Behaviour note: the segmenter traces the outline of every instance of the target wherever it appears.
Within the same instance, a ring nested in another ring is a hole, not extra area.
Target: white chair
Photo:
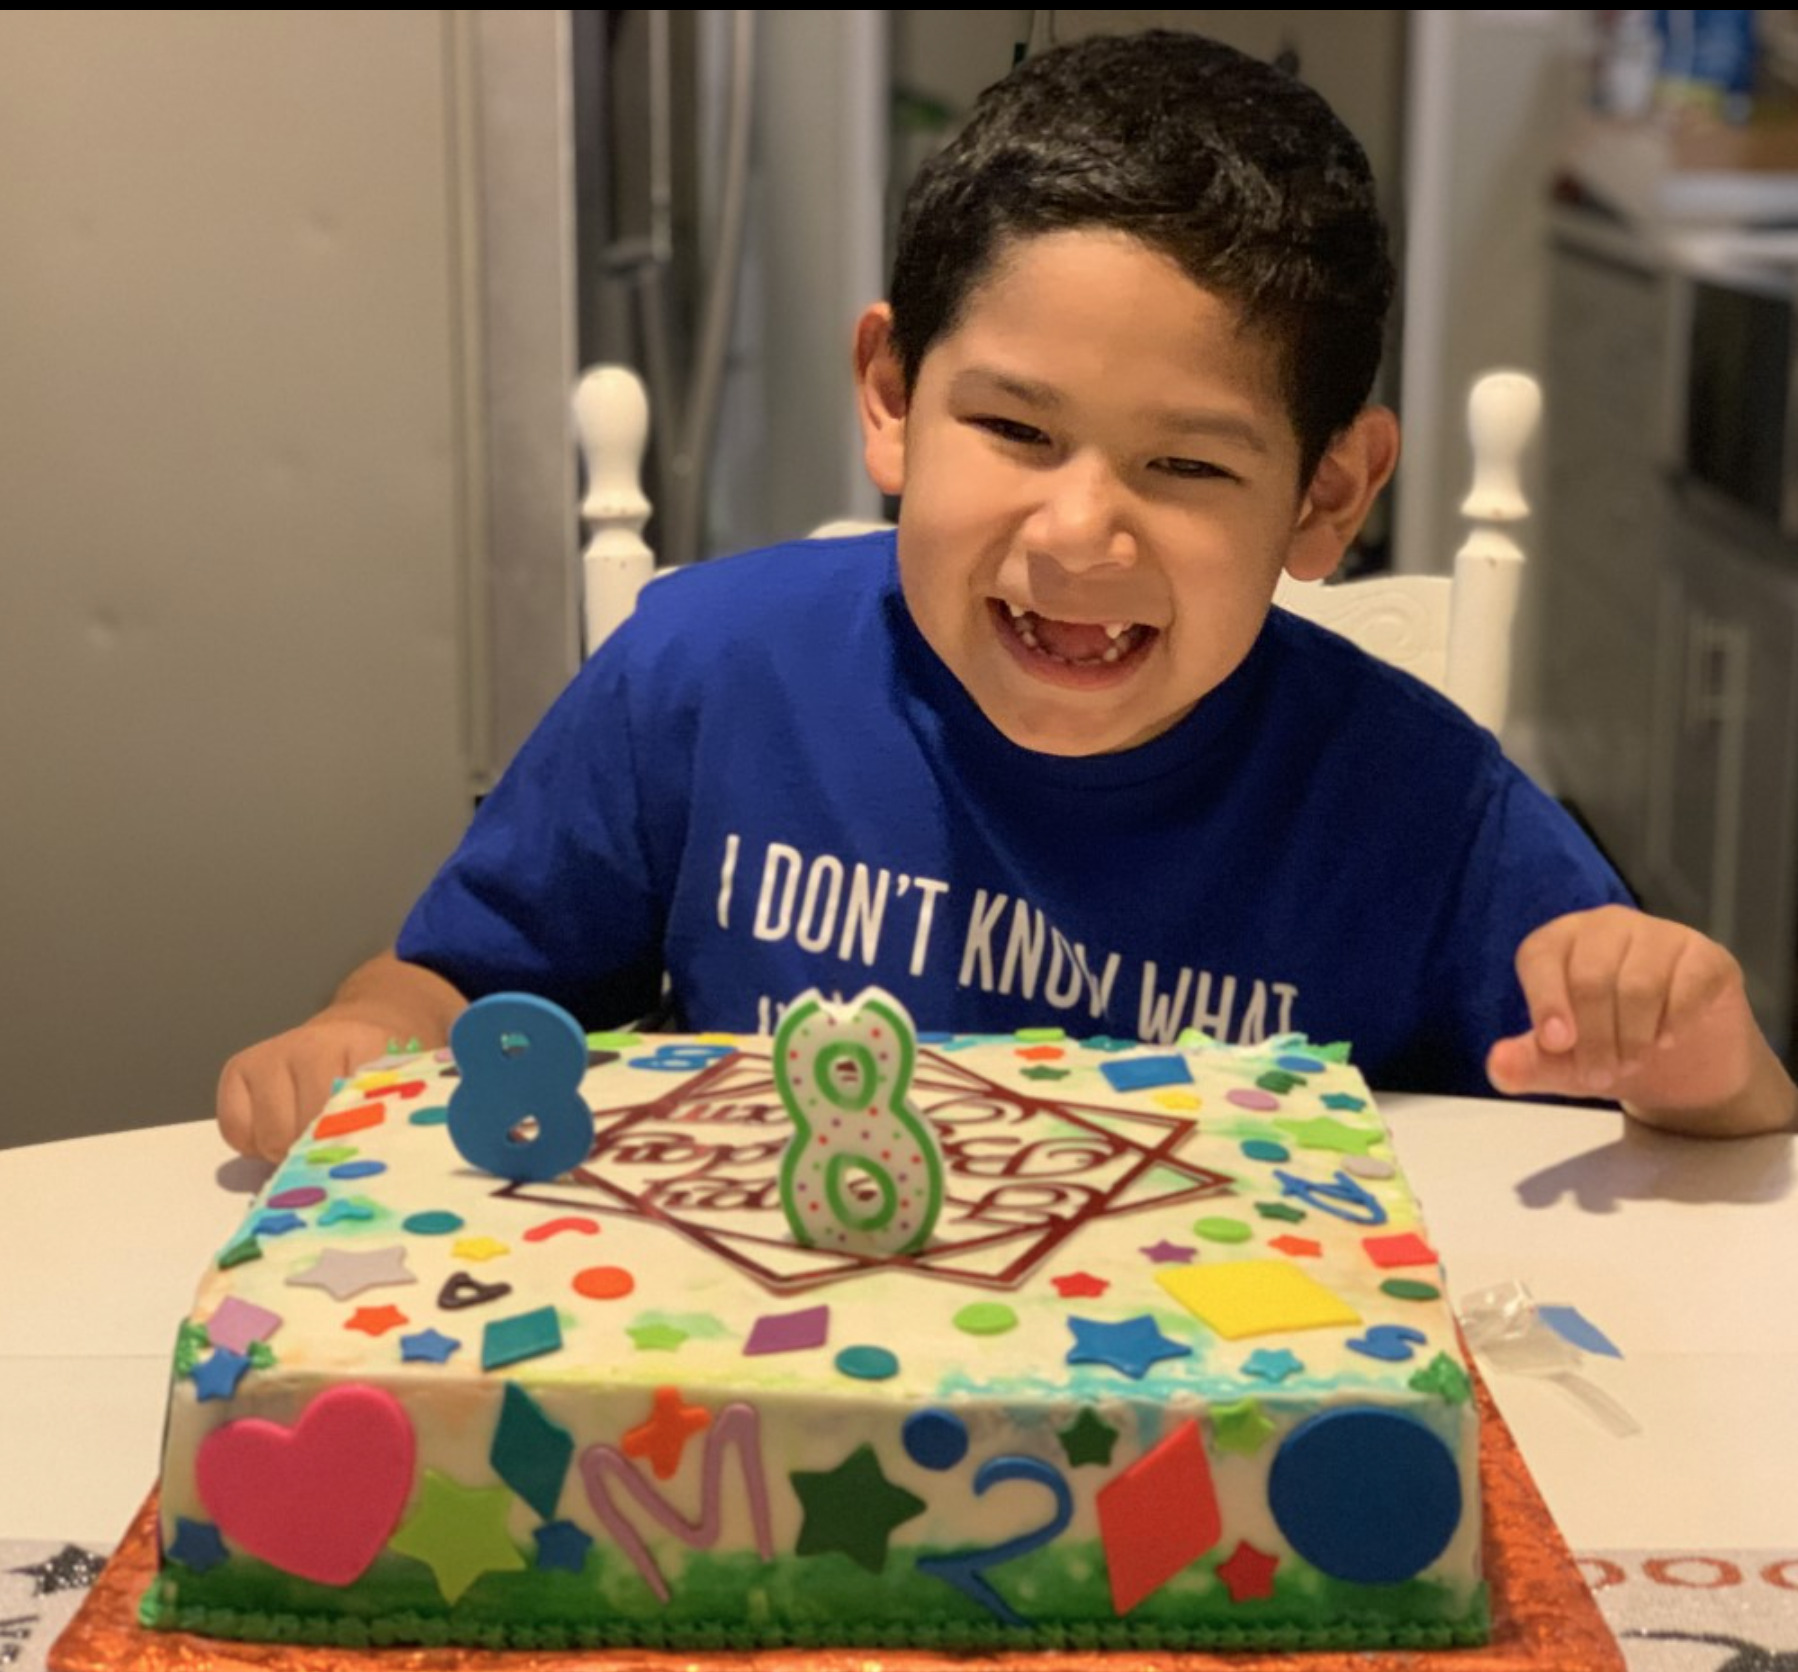
[[[1505,527],[1529,515],[1518,474],[1518,462],[1541,414],[1541,393],[1533,377],[1501,370],[1480,378],[1469,393],[1468,420],[1474,455],[1474,481],[1460,509],[1473,525],[1448,575],[1382,575],[1342,582],[1301,582],[1282,576],[1274,604],[1331,629],[1450,697],[1478,722],[1499,734],[1508,711],[1513,632],[1524,552]],[[574,396],[574,413],[589,484],[580,512],[591,532],[584,552],[585,642],[589,653],[631,612],[638,593],[656,572],[653,555],[641,536],[651,508],[639,482],[650,417],[642,384],[627,368],[602,365],[584,374]],[[813,537],[865,531],[884,524],[838,520],[812,530]]]

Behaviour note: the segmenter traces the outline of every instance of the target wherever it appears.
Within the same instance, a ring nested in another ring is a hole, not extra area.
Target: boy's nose
[[[1026,524],[1024,535],[1029,548],[1071,571],[1130,565],[1136,557],[1136,541],[1126,513],[1127,495],[1121,483],[1103,462],[1076,458],[1048,478],[1045,493]]]

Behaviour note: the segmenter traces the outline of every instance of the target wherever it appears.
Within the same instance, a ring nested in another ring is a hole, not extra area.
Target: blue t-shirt
[[[665,974],[678,1028],[770,1033],[782,1006],[809,986],[848,998],[871,983],[897,995],[923,1029],[986,1033],[1057,1024],[1073,1035],[1170,1042],[1189,1025],[1234,1043],[1296,1029],[1319,1041],[1345,1039],[1375,1087],[1488,1094],[1482,1061],[1491,1043],[1528,1023],[1512,960],[1526,933],[1559,914],[1629,897],[1577,826],[1447,700],[1326,631],[1276,610],[1242,665],[1167,733],[1124,753],[1074,758],[1028,752],[999,734],[920,635],[905,608],[890,533],[777,547],[680,571],[645,589],[634,615],[592,656],[522,749],[402,928],[399,955],[439,972],[469,996],[518,989],[556,999],[592,1028],[620,1024],[656,1008]]]

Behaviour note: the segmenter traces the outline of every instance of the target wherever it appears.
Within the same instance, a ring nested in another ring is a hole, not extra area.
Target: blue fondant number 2
[[[516,1181],[543,1182],[565,1173],[585,1159],[593,1144],[593,1116],[578,1089],[588,1063],[585,1036],[576,1020],[558,1005],[532,995],[505,993],[472,1002],[452,1026],[450,1041],[461,1078],[448,1103],[448,1134],[465,1160],[482,1170]],[[526,1137],[513,1135],[525,1120],[535,1121],[536,1132]]]
[[[1009,1626],[1028,1626],[1030,1622],[1014,1610],[986,1579],[985,1570],[1026,1555],[1055,1538],[1069,1526],[1073,1512],[1072,1492],[1060,1472],[1042,1459],[1006,1454],[987,1460],[976,1472],[972,1490],[980,1497],[991,1487],[1012,1480],[1030,1481],[1046,1488],[1055,1496],[1055,1516],[1043,1526],[997,1545],[953,1555],[922,1557],[916,1563],[918,1570],[943,1580],[984,1606]]]

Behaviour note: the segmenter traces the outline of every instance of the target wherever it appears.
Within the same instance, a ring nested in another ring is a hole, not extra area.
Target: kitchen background
[[[653,542],[702,555],[880,508],[862,476],[848,399],[848,324],[882,286],[887,231],[902,182],[1021,45],[1156,21],[1222,35],[1265,57],[1288,51],[1364,139],[1398,230],[1406,284],[1384,390],[1406,421],[1406,463],[1358,564],[1438,571],[1453,557],[1468,462],[1461,407],[1472,377],[1502,363],[1543,376],[1548,430],[1529,467],[1536,495],[1510,748],[1583,813],[1648,903],[1713,928],[1744,957],[1769,1031],[1791,1041],[1798,581],[1783,493],[1789,273],[1777,226],[1798,221],[1776,100],[1700,146],[1645,110],[1642,13],[1378,11],[0,12],[0,1124],[0,1145],[205,1117],[226,1055],[316,1009],[345,970],[380,947],[578,656],[579,477],[566,400],[582,364],[629,359],[657,390]]]

